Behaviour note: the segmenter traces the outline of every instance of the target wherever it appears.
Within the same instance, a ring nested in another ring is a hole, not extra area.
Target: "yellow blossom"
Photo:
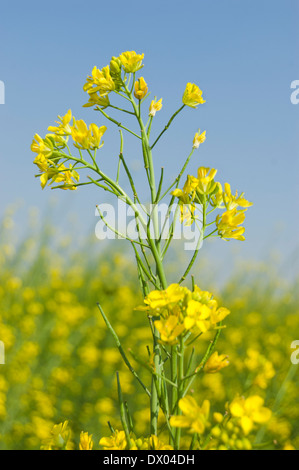
[[[156,97],[153,101],[152,99],[149,109],[149,116],[153,117],[155,116],[157,111],[161,110],[162,106],[162,97],[160,100],[156,101]]]
[[[212,168],[212,169],[205,167],[199,167],[198,170],[197,181],[198,179],[197,190],[202,194],[210,194],[215,190],[216,186],[216,182],[214,182],[214,178],[217,172],[217,170]]]
[[[170,307],[183,300],[188,290],[178,284],[172,284],[165,290],[155,290],[151,292],[147,296],[144,301],[146,305],[153,310],[162,308],[166,307]]]
[[[103,445],[104,450],[122,450],[126,449],[127,445],[127,443],[124,431],[120,431],[116,430],[115,431],[112,436],[108,437],[104,437],[100,439],[99,443],[102,447]]]
[[[71,134],[71,129],[70,124],[69,124],[72,118],[72,113],[70,109],[69,109],[67,113],[63,116],[58,116],[59,121],[55,122],[59,125],[57,126],[52,126],[48,127],[48,130],[53,133],[62,136],[66,136]]]
[[[167,445],[156,436],[155,435],[151,435],[146,441],[148,442],[149,450],[173,450],[173,447],[169,445]]]
[[[110,105],[110,103],[108,95],[106,95],[102,96],[95,92],[96,93],[90,93],[89,96],[89,101],[85,104],[82,106],[84,107],[99,106],[104,109]]]
[[[74,186],[74,183],[79,181],[79,174],[74,170],[72,165],[70,164],[68,169],[62,163],[58,166],[49,166],[45,169],[43,174],[40,177],[41,185],[43,189],[49,181],[57,183],[64,183],[61,189],[68,189],[75,190],[77,186]]]
[[[216,187],[212,196],[211,197],[210,201],[212,206],[215,207],[219,208],[223,208],[223,191],[221,183],[217,182],[216,185]]]
[[[70,441],[70,430],[68,426],[68,421],[64,422],[54,426],[50,434],[50,437],[44,440],[41,447],[42,450],[67,450],[72,448],[72,445]]]
[[[197,178],[191,175],[188,175],[185,183],[183,189],[184,193],[190,194],[193,199],[195,195],[197,187],[199,182]]]
[[[31,145],[31,149],[34,153],[41,154],[45,157],[50,157],[52,154],[54,149],[53,142],[52,140],[47,137],[43,139],[37,134],[35,134],[34,138]]]
[[[202,333],[206,332],[210,327],[210,323],[209,319],[211,311],[209,307],[194,300],[189,300],[187,310],[187,315],[184,321],[185,328],[189,330],[195,325],[197,326]]]
[[[82,149],[89,149],[94,150],[94,149],[102,147],[103,143],[101,145],[101,139],[104,133],[106,132],[107,128],[106,126],[99,127],[95,124],[90,124],[89,129],[86,124],[83,120],[75,120],[74,118],[74,123],[71,129],[71,133],[72,137],[75,142],[74,144],[77,148]]]
[[[47,158],[42,154],[41,153],[37,155],[33,162],[33,163],[37,165],[40,170],[41,171],[43,172],[47,170],[49,166],[49,162]]]
[[[204,142],[206,139],[206,131],[205,131],[200,134],[200,129],[199,128],[198,133],[195,134],[193,141],[193,148],[196,149],[198,148],[200,144]]]
[[[94,93],[99,92],[100,96],[104,96],[111,92],[115,90],[116,86],[115,83],[110,74],[109,66],[104,67],[100,71],[95,65],[92,71],[92,76],[87,76],[87,81],[83,87],[84,91],[86,91],[90,94]]]
[[[217,301],[213,298],[213,294],[210,292],[201,290],[199,286],[195,285],[192,294],[192,298],[197,301],[208,306],[209,308],[213,308],[215,305],[217,308]]]
[[[229,361],[227,359],[228,356],[224,354],[221,355],[220,356],[216,350],[210,357],[206,363],[203,369],[205,373],[215,373],[228,366],[229,365]]]
[[[205,103],[205,99],[204,101],[202,97],[202,92],[197,85],[191,83],[187,83],[183,96],[182,100],[184,104],[190,107],[195,108],[200,104],[201,104]]]
[[[93,446],[93,444],[92,435],[89,435],[88,432],[83,432],[83,430],[80,434],[79,450],[92,450]]]
[[[210,403],[208,400],[204,400],[202,406],[199,406],[194,398],[190,396],[187,396],[179,400],[179,407],[183,414],[178,416],[172,416],[170,419],[170,426],[176,427],[189,428],[189,432],[194,433],[203,434],[208,424],[208,420],[210,408]]]
[[[216,327],[217,323],[221,322],[224,318],[230,314],[230,312],[227,308],[223,307],[218,308],[217,309],[216,304],[211,310],[210,318],[212,327]]]
[[[139,70],[143,67],[142,63],[143,57],[144,59],[144,54],[138,54],[134,51],[128,51],[121,54],[120,53],[119,59],[126,73],[133,73]]]
[[[240,197],[239,195],[238,197],[238,192],[236,191],[235,195],[232,195],[230,185],[227,183],[225,183],[225,190],[223,193],[223,201],[225,206],[227,210],[231,210],[236,208],[239,206],[245,208],[249,207],[253,205],[253,203],[248,201],[244,198],[244,193],[241,193]]]
[[[245,213],[244,215],[245,210],[238,210],[236,208],[227,211],[220,215],[216,216],[216,225],[218,230],[218,234],[225,239],[231,239],[229,238],[240,240],[242,241],[246,239],[243,235],[245,231],[245,227],[237,227],[244,222],[245,218]]]
[[[184,324],[180,323],[178,317],[174,315],[170,315],[167,319],[163,319],[155,321],[154,324],[156,328],[160,334],[160,341],[166,344],[173,345],[178,342],[178,338],[185,329]]]
[[[141,77],[135,82],[134,87],[134,95],[138,100],[142,100],[146,95],[148,91],[148,87],[143,77]]]
[[[192,198],[190,197],[188,193],[183,190],[177,188],[171,193],[173,196],[178,197],[179,201],[180,209],[180,216],[181,222],[185,222],[185,225],[190,225],[192,224],[194,220],[195,206],[192,202]]]
[[[239,418],[240,424],[245,435],[248,435],[253,429],[255,424],[263,424],[267,423],[270,419],[272,414],[270,409],[264,407],[264,399],[259,396],[255,395],[246,399],[243,397],[236,397],[233,401],[229,406],[230,413],[234,417]]]

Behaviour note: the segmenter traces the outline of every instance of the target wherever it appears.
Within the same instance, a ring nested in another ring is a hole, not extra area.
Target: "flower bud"
[[[135,87],[134,95],[138,100],[142,100],[146,95],[148,91],[148,87],[143,77],[140,77],[135,83],[134,87]]]
[[[162,97],[160,100],[156,101],[156,97],[153,101],[152,99],[149,109],[149,116],[154,117],[157,111],[161,110],[162,106]]]
[[[206,138],[206,131],[205,131],[200,134],[200,129],[199,128],[198,133],[195,134],[193,141],[193,149],[197,149],[198,148],[200,144],[204,142]]]
[[[210,357],[204,367],[204,372],[207,373],[214,373],[218,372],[223,368],[228,366],[229,365],[229,361],[227,360],[227,356],[223,354],[219,356],[217,351],[210,356]]]
[[[111,58],[110,65],[110,73],[113,78],[117,77],[120,75],[121,71],[121,62],[119,58],[114,56]]]

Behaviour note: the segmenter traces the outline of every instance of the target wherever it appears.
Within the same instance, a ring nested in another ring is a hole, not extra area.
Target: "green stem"
[[[97,305],[106,324],[108,328],[115,340],[116,344],[123,359],[126,365],[130,371],[140,384],[145,391],[150,398],[151,394],[147,388],[140,379],[138,375],[131,365],[122,347],[119,339],[117,335],[105,314],[100,304],[98,302]]]
[[[182,337],[180,339],[180,346],[178,356],[178,402],[183,397],[184,389],[184,341]],[[174,446],[176,450],[180,450],[181,429],[179,426],[176,430],[175,435],[175,442]],[[178,409],[178,410],[178,415],[180,415],[182,410]]]
[[[173,120],[185,106],[185,104],[183,104],[172,116],[163,130],[156,139],[151,147],[152,150],[162,136],[166,131],[169,127]]]

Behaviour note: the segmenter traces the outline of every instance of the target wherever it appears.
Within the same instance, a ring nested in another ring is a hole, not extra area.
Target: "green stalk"
[[[172,116],[163,130],[159,135],[151,147],[152,150],[156,144],[169,127],[171,123],[173,120],[185,106],[185,104],[183,104]]]
[[[127,447],[130,449],[132,445],[131,443],[130,436],[130,432],[128,424],[128,420],[127,416],[126,409],[123,399],[121,387],[119,378],[119,374],[120,373],[116,372],[117,379],[118,393],[120,411],[120,415],[122,424],[126,437],[127,443]]]
[[[123,359],[128,368],[140,384],[150,398],[151,394],[147,388],[143,383],[136,372],[131,365],[128,359],[127,358],[125,353],[122,347],[119,339],[117,335],[105,314],[100,304],[98,302],[97,305],[106,324],[108,328],[115,340],[116,344]]]
[[[180,346],[178,356],[178,402],[183,397],[184,389],[184,341],[182,337],[181,336],[180,342]],[[180,448],[181,428],[177,427],[179,428],[176,428],[175,438],[175,442],[174,446],[176,450],[179,450]],[[182,410],[178,409],[178,415],[181,415],[181,411]]]

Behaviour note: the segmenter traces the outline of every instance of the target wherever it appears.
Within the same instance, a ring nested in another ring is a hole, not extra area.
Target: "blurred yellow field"
[[[96,302],[100,301],[121,340],[126,351],[130,348],[141,361],[148,362],[146,346],[150,344],[151,335],[144,312],[133,310],[142,302],[134,265],[124,253],[93,256],[90,251],[73,253],[66,240],[56,240],[56,249],[47,246],[48,239],[47,228],[44,233],[33,233],[18,247],[11,244],[11,218],[6,216],[1,229],[0,339],[5,343],[5,365],[0,365],[0,449],[39,449],[55,424],[68,420],[72,433],[71,446],[77,448],[81,430],[92,433],[96,449],[101,436],[109,435],[108,420],[115,429],[121,427],[118,405],[115,371],[119,370],[125,399],[134,411],[133,419],[136,433],[142,435],[148,433],[149,423],[148,398],[124,364],[111,336],[99,314]],[[259,395],[273,412],[270,422],[260,430],[259,444],[270,449],[290,449],[299,447],[298,428],[298,366],[291,364],[291,343],[299,337],[298,282],[284,281],[273,273],[273,267],[260,264],[257,269],[249,268],[233,274],[219,293],[231,311],[216,349],[229,357],[229,366],[214,374],[201,373],[191,393],[201,403],[205,398],[211,401],[214,412],[224,412],[226,404],[238,394],[246,396]],[[146,385],[150,386],[150,374],[130,356],[134,367]],[[195,357],[199,360],[212,336],[208,335],[201,342],[197,341]],[[229,440],[238,438],[229,430],[222,433],[220,439],[225,446]],[[36,237],[42,241],[36,251],[33,242]],[[213,431],[213,418],[209,427]]]

